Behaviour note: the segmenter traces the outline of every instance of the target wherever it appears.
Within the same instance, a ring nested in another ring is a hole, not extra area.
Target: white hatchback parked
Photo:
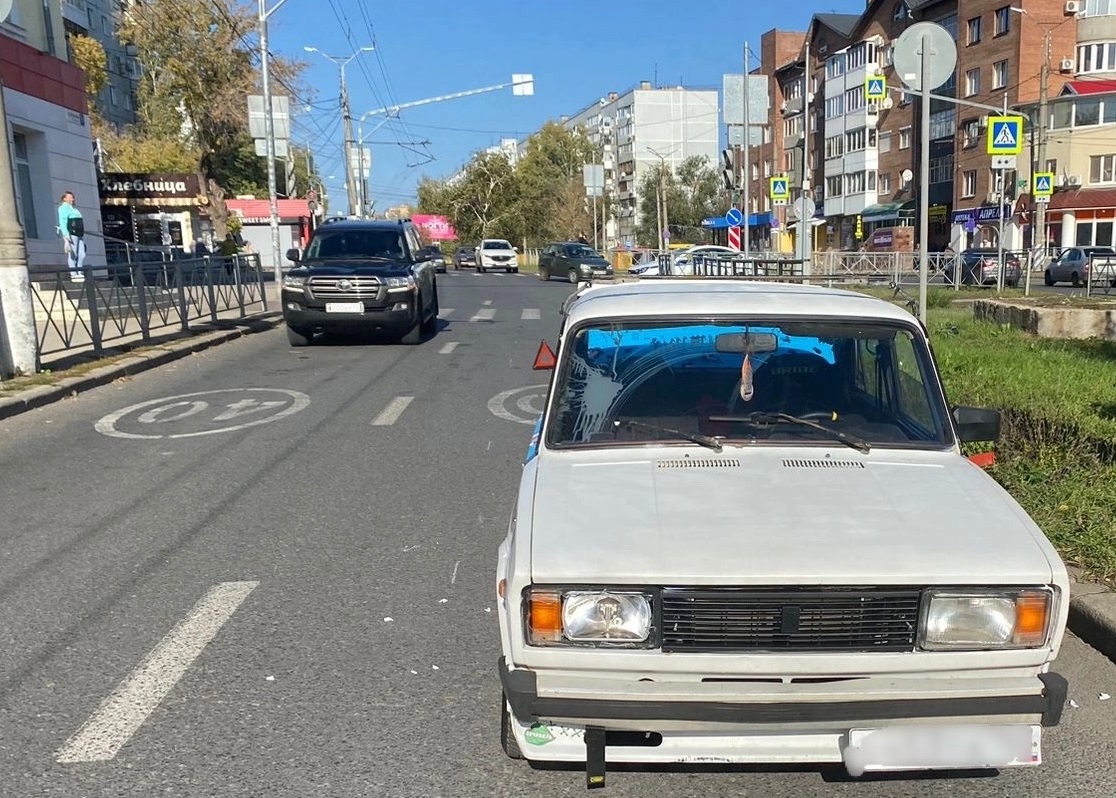
[[[1068,683],[1052,670],[1066,626],[1070,585],[1063,562],[1036,524],[986,472],[960,452],[961,442],[995,440],[1000,429],[998,411],[948,406],[922,325],[901,308],[860,294],[809,286],[690,279],[588,287],[568,302],[545,406],[523,468],[515,508],[497,565],[503,706],[502,745],[510,756],[534,761],[585,762],[589,787],[604,785],[606,762],[709,763],[842,763],[853,776],[869,771],[993,768],[1040,764],[1042,729],[1059,723]]]

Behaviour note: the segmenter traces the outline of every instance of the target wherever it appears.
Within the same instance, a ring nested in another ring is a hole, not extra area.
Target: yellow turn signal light
[[[1040,646],[1046,641],[1051,605],[1051,594],[1044,591],[1029,591],[1018,594],[1015,604],[1016,620],[1013,641],[1016,645],[1031,646]]]
[[[527,627],[530,643],[536,645],[560,641],[562,637],[562,605],[561,596],[555,592],[539,592],[530,592],[527,597]]]

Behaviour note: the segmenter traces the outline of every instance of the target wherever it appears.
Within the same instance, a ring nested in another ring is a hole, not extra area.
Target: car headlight
[[[410,276],[404,277],[389,277],[384,279],[384,283],[389,291],[405,291],[414,290],[415,286],[415,282],[414,278]]]
[[[300,288],[304,286],[306,281],[306,276],[285,275],[283,281],[283,287]]]
[[[593,268],[594,267],[590,264],[583,263],[579,265],[579,270],[583,272],[592,272]]]
[[[613,645],[645,648],[650,641],[652,622],[652,596],[638,591],[605,589],[591,590],[577,589],[564,591],[552,589],[531,588],[525,595],[525,623],[528,641],[532,645]]]
[[[1000,590],[930,590],[924,605],[919,644],[924,650],[975,650],[1043,647],[1047,643],[1054,600],[1053,591],[1048,588],[1029,588]]]

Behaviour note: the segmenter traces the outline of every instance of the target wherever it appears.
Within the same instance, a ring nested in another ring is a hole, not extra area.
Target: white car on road
[[[503,271],[507,273],[518,273],[518,260],[517,251],[509,241],[501,239],[483,239],[475,252],[476,271],[481,274],[491,270]]]
[[[694,280],[663,280],[584,288],[567,305],[547,397],[522,473],[507,536],[499,547],[496,581],[501,646],[502,744],[509,756],[540,762],[585,762],[589,786],[603,786],[606,763],[842,763],[853,776],[869,771],[994,768],[1041,763],[1042,729],[1060,722],[1068,683],[1052,669],[1065,631],[1070,594],[1067,571],[1053,546],[1015,500],[960,450],[961,443],[995,440],[1001,419],[997,410],[948,406],[925,333],[915,317],[886,301],[817,286]]]
[[[740,256],[740,252],[731,248],[717,245],[697,245],[672,255],[672,275],[693,275],[694,258],[711,257],[725,257]],[[630,268],[628,273],[638,276],[660,276],[660,261],[656,259],[647,264],[639,264]]]

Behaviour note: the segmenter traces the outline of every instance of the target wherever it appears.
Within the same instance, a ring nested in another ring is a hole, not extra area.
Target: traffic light
[[[723,168],[727,171],[735,171],[735,162],[733,150],[730,148],[722,150],[722,156]]]
[[[725,169],[722,174],[722,178],[725,189],[731,191],[735,189],[735,172],[731,169]]]

